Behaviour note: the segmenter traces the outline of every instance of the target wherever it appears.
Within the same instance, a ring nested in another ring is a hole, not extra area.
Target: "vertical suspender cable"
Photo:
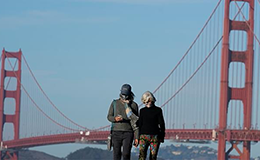
[[[210,60],[211,62],[211,56],[207,62],[206,61],[205,70],[206,73],[205,78],[205,97],[207,97],[205,101],[206,113],[205,129],[207,129],[210,121],[209,118],[209,113],[210,115],[209,110],[210,109],[209,102],[209,96],[211,92],[210,91],[210,86],[209,88],[210,82],[210,69],[211,65]],[[211,45],[210,47],[211,39],[211,35],[210,31],[211,23],[209,23],[209,25],[207,29],[206,42],[206,53],[208,53],[210,49]]]
[[[215,63],[215,59],[213,58],[216,54],[214,50],[213,57],[211,59],[211,69],[213,69],[209,72],[211,73],[210,79],[211,95],[209,99],[210,99],[209,105],[210,107],[210,128],[213,128],[213,109],[214,111],[213,102],[213,94],[215,93],[214,84],[214,74],[215,66],[214,68]],[[214,44],[213,44],[214,42],[216,34],[215,36],[215,34],[216,18],[214,17],[213,25],[211,25],[210,32],[211,33],[213,33],[211,40],[212,43],[211,43],[212,47]]]
[[[178,113],[176,117],[176,124],[177,122],[176,126],[181,128],[180,122],[181,124],[180,119],[180,113],[179,115],[180,109],[180,103],[181,105],[180,101],[180,97],[178,94],[177,99],[177,108],[176,106],[177,110],[176,112]],[[180,74],[180,70],[178,70],[177,80],[178,78],[177,83],[178,85],[176,86],[180,86],[181,77]]]
[[[170,115],[169,108],[171,107],[169,103],[167,106],[167,125],[169,129],[170,127],[169,128],[170,121]],[[169,93],[170,89],[170,81],[169,79],[167,83],[166,91],[165,91],[168,98],[170,95]]]
[[[255,121],[256,125],[255,123],[255,129],[258,129],[258,115],[259,99],[260,98],[259,95],[259,75],[260,77],[259,73],[260,69],[259,70],[260,66],[260,52],[256,52],[259,51],[259,47],[260,47],[259,45],[257,49],[256,46],[256,39],[254,39],[254,45],[255,43],[254,47],[258,58],[257,65],[257,79],[256,94],[256,106],[255,119],[256,123]],[[256,27],[255,28],[257,33],[257,29],[258,27],[258,32],[260,36],[260,26]],[[258,22],[260,21],[260,17],[259,19],[260,15],[259,17],[258,14],[256,14],[255,19],[258,19],[259,18]],[[256,9],[256,13],[258,13],[258,7],[254,8]],[[260,6],[260,0],[258,0],[259,4]],[[258,24],[259,26],[259,23]]]
[[[195,53],[195,49],[194,47],[191,53],[191,56],[189,66],[190,64],[189,71],[189,75],[190,73],[191,75],[192,71],[193,64],[195,60],[194,51]],[[195,113],[195,107],[193,105],[195,104],[191,104],[188,100],[187,103],[188,101],[188,105],[190,109],[192,112],[193,113]],[[195,120],[195,116],[198,116],[194,114],[193,115],[191,118],[192,119],[191,123],[192,121],[194,124]],[[193,87],[195,85],[193,82]],[[192,123],[191,125],[193,125]]]
[[[200,109],[199,108],[200,112],[200,125],[203,129],[204,115],[204,111],[203,102],[203,98],[201,98],[200,101],[199,107]],[[202,60],[203,54],[202,56],[203,50],[203,46],[202,44],[204,43],[203,38],[204,35],[202,35],[202,37],[199,42],[200,42],[200,48],[198,54],[199,52],[199,59],[198,63],[199,65],[201,58]],[[204,96],[203,93],[203,85],[204,87],[203,77],[201,81],[200,80],[201,85],[200,83],[201,89],[200,96],[198,97],[203,97]],[[200,70],[201,77],[205,76],[203,74],[203,69]]]
[[[207,27],[206,29],[203,36],[203,48],[202,53],[204,53],[203,56],[204,58],[207,53],[207,44],[208,40],[207,39],[207,34],[208,32]],[[206,91],[206,67],[202,67],[203,74],[202,78],[203,86],[202,92],[204,93],[202,93],[204,98],[205,98],[206,94],[205,95]],[[205,128],[205,124],[207,120],[206,119],[206,100],[203,99],[203,105],[202,103],[203,109],[203,128]]]

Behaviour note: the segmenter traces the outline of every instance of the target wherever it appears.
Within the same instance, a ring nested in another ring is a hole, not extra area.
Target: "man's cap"
[[[121,91],[122,96],[123,95],[130,96],[132,92],[131,91],[131,86],[128,84],[124,84],[123,86],[122,84]]]

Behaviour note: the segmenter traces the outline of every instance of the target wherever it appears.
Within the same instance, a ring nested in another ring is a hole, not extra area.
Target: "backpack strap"
[[[113,100],[113,113],[115,117],[116,107],[116,100]],[[111,132],[112,132],[114,125],[114,123],[112,123],[111,126]]]

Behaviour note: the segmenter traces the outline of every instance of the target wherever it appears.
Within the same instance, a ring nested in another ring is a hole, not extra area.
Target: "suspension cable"
[[[59,123],[54,120],[43,111],[36,103],[29,94],[21,82],[20,78],[18,77],[15,71],[13,71],[15,76],[16,76],[16,77],[18,81],[21,85],[21,86],[29,98],[32,102],[37,108],[40,112],[41,112],[49,119],[54,123],[61,127],[62,127],[69,130],[76,131],[80,131],[75,129],[69,128]],[[10,66],[11,66],[13,70],[14,70],[14,69],[9,59],[7,58],[8,61]]]
[[[32,71],[27,62],[24,56],[22,55],[23,58],[27,67],[29,70],[29,71],[37,85],[41,91],[47,99],[55,109],[56,110],[66,119],[75,125],[85,130],[89,130],[89,129],[78,124],[73,121],[63,114],[54,104],[47,95],[42,88],[38,82]]]
[[[195,71],[187,80],[179,89],[179,90],[176,91],[162,106],[161,104],[161,108],[162,108],[177,95],[188,83],[196,74],[201,68],[205,63],[211,55],[223,38],[223,35],[216,44],[212,50],[207,56],[197,69]]]
[[[253,34],[255,38],[259,44],[260,46],[260,41],[253,30],[252,29],[246,19],[244,14],[242,13],[244,12],[239,12],[243,15],[242,16],[245,21],[245,23],[246,23],[250,30]],[[238,7],[237,1],[235,1],[236,7],[240,8],[239,7],[239,5]]]
[[[162,82],[153,92],[153,94],[157,92],[166,81],[173,73],[181,63],[187,55],[192,48],[193,46],[196,42],[206,27],[211,19],[215,13],[220,4],[220,2],[223,0],[219,0],[218,4],[217,5],[214,9],[210,16],[201,30],[191,45],[183,56],[177,64],[172,70],[169,74]]]

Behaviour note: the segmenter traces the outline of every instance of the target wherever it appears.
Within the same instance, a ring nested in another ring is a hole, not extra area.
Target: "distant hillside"
[[[209,147],[201,146],[187,146],[179,144],[174,144],[176,145],[172,145],[160,148],[158,156],[158,160],[217,160],[217,151]],[[113,152],[97,148],[93,148],[87,147],[86,148],[80,149],[74,152],[69,154],[66,158],[59,158],[42,152],[30,150],[25,150],[19,151],[19,160],[113,160]],[[131,159],[134,160],[138,159],[139,152],[138,147],[137,150],[136,148],[132,154],[132,155]],[[252,160],[260,160],[260,156],[259,157],[251,159]]]
[[[112,151],[102,150],[102,149],[86,147],[87,148],[81,149],[80,149],[74,152],[69,154],[66,158],[68,159],[66,160],[88,160],[86,159],[93,160],[112,160],[113,158]]]
[[[19,151],[19,160],[65,160],[64,158],[60,158],[47,154],[43,152],[36,151],[30,150],[21,150],[23,151]]]
[[[158,157],[160,157],[165,160],[205,160],[217,160],[217,151],[209,147],[203,146],[189,146],[178,144],[173,145],[172,143],[172,145],[164,147],[161,147],[159,152]]]
[[[217,160],[217,151],[211,148],[207,147],[196,147],[198,146],[193,147],[181,145],[169,145],[171,146],[161,147],[158,156],[158,160],[192,160],[190,159],[197,160]],[[78,150],[72,153],[67,156],[67,160],[112,160],[113,158],[112,151],[102,150],[102,149],[86,147],[86,148]],[[134,159],[138,159],[139,151],[137,148],[132,154],[132,155],[131,159],[136,160]]]
[[[211,148],[207,147],[191,146],[187,146],[179,144],[175,144],[175,145],[166,146],[164,147],[160,147],[158,155],[158,159],[165,160],[217,160],[217,151]],[[136,149],[136,150],[135,153],[137,157],[139,153],[138,149]]]

